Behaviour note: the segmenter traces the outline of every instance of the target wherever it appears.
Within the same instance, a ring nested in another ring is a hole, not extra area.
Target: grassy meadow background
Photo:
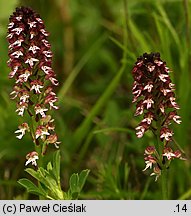
[[[170,199],[191,199],[191,164],[190,160],[191,150],[191,31],[191,1],[187,0],[43,0],[0,0],[0,199],[35,199],[36,197],[27,193],[16,181],[21,178],[28,177],[24,170],[25,157],[27,153],[33,150],[33,144],[29,136],[25,136],[21,141],[16,138],[14,132],[23,120],[15,113],[16,105],[9,97],[14,81],[8,79],[9,69],[6,64],[8,59],[6,35],[9,16],[13,13],[16,7],[22,5],[31,7],[38,12],[45,23],[46,28],[51,34],[49,38],[54,55],[53,62],[53,67],[61,84],[56,89],[59,100],[60,109],[52,113],[56,123],[56,130],[59,136],[61,153],[61,178],[63,189],[67,190],[69,177],[74,172],[79,172],[83,169],[90,168],[90,173],[82,193],[79,199],[161,199],[160,179],[156,183],[149,175],[150,171],[142,173],[145,166],[144,159],[144,149],[149,145],[153,145],[154,140],[152,134],[146,133],[142,139],[137,139],[134,129],[142,118],[134,117],[135,105],[131,103],[132,97],[131,90],[133,81],[131,71],[136,59],[145,52],[160,52],[162,60],[167,61],[167,66],[173,70],[171,77],[176,86],[177,101],[181,108],[179,112],[182,118],[182,124],[175,126],[175,138],[186,153],[187,161],[174,160],[170,167],[168,180]],[[51,160],[54,149],[49,148],[46,160]]]

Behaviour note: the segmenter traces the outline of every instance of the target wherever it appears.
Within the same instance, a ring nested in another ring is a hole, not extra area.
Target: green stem
[[[38,160],[38,168],[42,166],[42,158],[43,160],[42,156],[43,158],[42,153],[42,149],[40,143],[38,146],[37,144],[36,137],[35,139],[35,134],[36,122],[34,116],[31,116],[30,129],[31,136],[34,144],[35,150],[38,154],[39,159]],[[43,196],[39,195],[39,200],[43,200],[44,198]],[[38,180],[38,185],[40,188],[40,183]]]
[[[42,151],[41,146],[42,145],[38,145],[38,147],[35,143],[35,150],[38,154],[39,159],[38,160],[38,167],[42,167],[42,154],[41,149]]]
[[[163,149],[165,146],[165,140],[163,144],[160,139],[160,134],[161,122],[159,118],[156,124],[157,128],[157,132],[156,134],[157,140],[156,149],[158,153],[159,156],[158,161],[159,164],[161,169],[161,182],[162,196],[163,200],[167,200],[168,198],[168,189],[167,178],[168,180],[167,176],[168,172],[166,164],[163,164]]]
[[[161,172],[161,180],[162,192],[162,196],[163,200],[167,200],[168,198],[168,186],[167,181],[168,177],[167,179],[168,171],[168,170],[164,168]]]
[[[39,159],[38,160],[38,167],[42,166],[42,151],[40,143],[38,146],[37,143],[35,136],[35,132],[36,124],[35,117],[33,116],[31,116],[30,129],[30,133],[34,144],[35,150],[38,154]]]
[[[157,143],[156,141],[156,146],[155,146],[159,156],[158,160],[159,159],[158,163],[159,161],[159,165],[161,166],[162,169],[163,164],[162,166],[162,162],[163,156],[162,157],[163,146],[160,139],[160,129],[161,127],[159,119],[156,123],[157,129],[156,135]]]

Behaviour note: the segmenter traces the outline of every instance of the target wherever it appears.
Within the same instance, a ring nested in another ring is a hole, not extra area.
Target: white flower
[[[164,63],[163,62],[158,60],[154,60],[154,63],[158,65],[156,66],[160,66]]]
[[[170,97],[170,102],[172,106],[176,109],[179,109],[179,107],[177,103],[175,101],[176,98],[172,97]]]
[[[41,49],[37,46],[34,45],[29,47],[29,51],[32,51],[34,55],[37,51],[38,50],[39,50]]]
[[[15,34],[20,35],[20,34],[23,30],[23,28],[17,28],[13,29],[10,31],[15,32]]]
[[[50,106],[50,110],[51,108],[58,109],[58,106],[55,106],[54,103],[57,102],[58,98],[54,95],[56,94],[52,92],[45,98],[45,104],[47,104],[47,102]]]
[[[34,64],[34,62],[38,62],[39,60],[35,58],[30,57],[32,58],[28,58],[25,62],[26,64],[27,62],[30,66],[32,68]]]
[[[12,97],[11,99],[15,99],[18,95],[18,92],[14,91],[13,90],[10,94]],[[14,96],[12,96],[12,95],[13,95]]]
[[[49,135],[50,135],[50,134],[47,129],[47,128],[41,125],[39,126],[38,126],[36,131],[35,134],[36,134],[35,138],[38,139],[40,137],[42,139],[44,139],[44,136]]]
[[[152,92],[151,91],[153,87],[154,86],[150,83],[148,84],[144,87],[144,90],[147,90],[148,92]]]
[[[136,89],[138,85],[138,82],[136,81],[134,81],[132,91]]]
[[[13,78],[16,73],[17,72],[19,67],[17,66],[16,66],[12,69],[14,70],[10,72],[9,75],[10,78]]]
[[[137,97],[140,96],[140,95],[142,91],[141,89],[136,89],[138,90],[133,91],[133,94],[137,96]]]
[[[161,138],[165,138],[166,142],[167,141],[171,140],[169,138],[173,135],[171,133],[167,132],[165,133],[164,133],[159,137]]]
[[[48,75],[51,70],[52,72],[52,68],[47,66],[42,66],[41,68],[44,72],[44,73]]]
[[[160,175],[159,173],[154,173],[154,172],[149,175],[152,176],[156,175],[155,180],[156,181],[157,181]]]
[[[137,131],[136,134],[138,138],[140,138],[144,135],[145,129],[143,126],[139,126],[134,129]]]
[[[44,29],[40,29],[40,30],[44,36],[49,36],[49,35]]]
[[[7,35],[7,38],[10,39],[14,36],[14,33],[11,33]]]
[[[26,158],[27,160],[25,164],[26,167],[29,163],[32,163],[32,165],[37,166],[36,160],[39,159],[38,154],[37,152],[32,152],[28,154],[27,154]]]
[[[29,28],[30,28],[36,27],[36,23],[38,22],[34,21],[32,22],[28,21]]]
[[[159,104],[159,107],[162,113],[164,113],[165,109],[163,104]]]
[[[145,122],[150,125],[153,119],[153,116],[151,115],[147,117],[142,120],[142,122]]]
[[[161,91],[165,97],[167,94],[168,93],[172,92],[172,89],[167,89],[161,88]]]
[[[22,17],[21,15],[17,17],[16,16],[16,20],[21,21]]]
[[[143,105],[145,102],[147,105],[147,109],[151,108],[152,104],[154,104],[154,101],[150,98],[147,99],[143,101]]]
[[[30,39],[34,39],[33,38],[35,35],[35,33],[31,31],[30,34]]]
[[[18,112],[18,115],[23,116],[25,108],[26,107],[21,107],[17,109],[16,112]]]
[[[148,67],[147,67],[149,72],[150,72],[154,71],[155,67],[155,65],[148,65]]]
[[[27,103],[28,102],[29,94],[25,94],[27,93],[23,94],[20,98],[20,102],[23,103],[21,102]]]
[[[36,115],[39,114],[43,117],[47,116],[45,114],[45,112],[49,110],[46,108],[44,108],[37,104],[35,107],[35,111]]]
[[[43,39],[42,41],[44,45],[48,48],[50,48],[50,44],[47,40]]]
[[[25,108],[26,109],[28,105],[28,104],[23,102],[23,103],[18,104],[18,107],[15,112],[18,112],[18,115],[23,116]]]
[[[153,173],[150,174],[150,176],[152,176],[156,175],[155,180],[156,182],[157,180],[161,174],[161,171],[159,167],[157,166],[153,168]]]
[[[22,82],[20,83],[24,82],[27,82],[28,78],[31,74],[30,75],[30,71],[26,70],[25,71],[23,74],[19,75],[18,80],[17,79],[16,83]]]
[[[141,171],[144,171],[148,169],[149,167],[151,170],[153,162],[148,160],[149,161],[145,161],[146,165],[146,167]]]
[[[165,128],[161,130],[161,133],[160,138],[162,138],[160,139],[165,138],[166,141],[169,141],[170,139],[171,136],[172,138],[173,132],[172,131],[166,128]]]
[[[168,160],[172,160],[170,159],[176,156],[173,152],[167,152],[162,155],[165,156],[166,156]]]
[[[23,53],[20,51],[16,51],[12,53],[11,56],[15,57],[16,58],[20,58],[18,57],[23,56]]]
[[[135,114],[135,116],[143,114],[144,109],[143,105],[141,105],[137,107]]]
[[[43,24],[43,22],[41,18],[36,18],[36,19],[39,23]]]
[[[53,77],[50,77],[49,79],[53,85],[57,86],[58,84],[59,86],[59,83],[57,79]]]
[[[20,130],[16,130],[15,133],[22,133],[20,134],[17,136],[15,136],[19,139],[23,139],[22,138],[25,134],[26,131],[29,131],[29,128],[27,123],[24,123],[18,127],[19,129]]]
[[[8,29],[12,28],[14,26],[14,22],[10,22],[8,25]]]
[[[9,44],[9,49],[14,47],[15,46],[21,46],[23,41],[25,40],[22,39],[20,39],[16,41],[10,45]]]
[[[137,66],[142,66],[143,62],[144,61],[139,61],[137,64]]]
[[[55,105],[54,106],[54,101],[50,101],[49,103],[50,107],[51,110],[51,108],[58,109],[59,109],[59,107]]]
[[[171,83],[169,83],[169,89],[170,87],[173,91],[174,90],[175,84]]]
[[[170,71],[168,67],[166,65],[165,67],[165,72],[169,73]]]
[[[178,124],[179,124],[183,121],[180,120],[181,117],[177,115],[176,114],[173,118],[174,121]]]
[[[43,53],[47,58],[51,58],[52,56],[52,52],[50,51],[43,51]]]
[[[159,77],[162,82],[166,82],[168,80],[164,78],[168,78],[169,76],[165,74],[160,74]]]
[[[37,79],[35,83],[34,80],[32,83],[31,81],[32,87],[31,86],[30,91],[35,90],[36,94],[40,94],[41,93],[40,88],[41,90],[44,86],[39,82],[38,81]]]

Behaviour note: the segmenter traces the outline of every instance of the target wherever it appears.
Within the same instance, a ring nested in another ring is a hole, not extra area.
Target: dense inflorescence
[[[137,102],[135,116],[139,115],[144,114],[144,118],[136,129],[137,131],[137,137],[142,137],[147,130],[153,126],[152,123],[154,121],[159,121],[161,128],[161,132],[160,136],[161,140],[166,139],[166,141],[170,141],[173,134],[173,130],[169,128],[169,126],[172,120],[179,124],[181,123],[180,116],[178,116],[176,111],[179,107],[175,100],[174,85],[171,81],[169,74],[170,71],[165,62],[160,59],[160,53],[153,53],[149,54],[145,53],[144,55],[138,58],[132,72],[134,80],[133,89],[133,93],[134,97],[133,99],[133,103]]]
[[[146,53],[138,58],[132,71],[132,73],[134,80],[132,91],[134,97],[132,102],[136,104],[136,109],[135,116],[142,115],[145,117],[143,119],[136,128],[136,134],[138,138],[141,138],[147,130],[150,130],[158,137],[160,141],[164,143],[163,148],[162,155],[163,159],[166,155],[168,161],[174,158],[180,158],[180,152],[178,151],[173,152],[173,150],[167,145],[172,141],[172,137],[174,133],[170,126],[173,121],[178,124],[181,124],[180,116],[177,115],[177,111],[179,107],[176,101],[174,90],[175,90],[175,86],[172,82],[169,75],[170,71],[165,62],[161,60],[159,53],[154,53],[148,54]],[[154,173],[159,177],[161,167],[159,166],[157,153],[155,148],[149,147],[150,151],[152,148],[152,155],[146,150],[146,155],[145,159],[146,167],[145,169],[150,168],[154,165]]]
[[[49,33],[46,30],[43,22],[39,15],[30,8],[24,7],[20,7],[10,16],[8,28],[8,35],[7,37],[9,45],[9,55],[8,66],[12,69],[9,74],[9,78],[15,78],[15,84],[11,93],[11,97],[16,100],[17,104],[16,112],[22,117],[28,113],[35,122],[35,128],[32,128],[25,122],[19,126],[19,130],[15,131],[15,133],[20,133],[16,138],[21,139],[27,130],[31,133],[34,142],[37,146],[43,141],[43,149],[41,153],[44,154],[48,144],[60,144],[57,140],[57,136],[54,131],[55,127],[52,121],[54,121],[48,113],[49,109],[58,109],[58,107],[54,104],[58,99],[53,89],[53,86],[57,86],[58,82],[55,74],[52,68],[52,57],[51,46],[48,40]],[[33,153],[36,159],[39,156]]]

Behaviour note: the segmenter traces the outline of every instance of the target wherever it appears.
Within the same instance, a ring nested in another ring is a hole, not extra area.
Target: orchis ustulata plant
[[[48,145],[53,145],[58,149],[60,144],[55,129],[54,120],[50,114],[50,109],[59,109],[55,104],[58,99],[52,87],[59,85],[52,67],[52,57],[51,46],[47,39],[49,34],[46,30],[43,22],[39,15],[30,8],[26,7],[20,7],[10,16],[8,28],[9,56],[8,65],[11,69],[9,76],[9,78],[15,78],[15,83],[11,95],[12,99],[16,99],[17,106],[16,113],[24,119],[28,114],[30,122],[24,121],[15,132],[18,139],[22,139],[24,135],[28,132],[30,133],[34,146],[34,151],[30,152],[26,155],[26,166],[30,163],[36,167],[36,171],[29,168],[25,170],[39,181],[39,188],[27,179],[22,179],[18,182],[28,189],[28,191],[47,198],[50,199],[70,199],[74,198],[73,192],[76,198],[83,186],[90,170],[83,170],[79,177],[78,174],[72,174],[70,181],[70,188],[68,193],[64,193],[61,189],[60,180],[60,160],[59,151],[56,152],[54,158],[53,163],[49,162],[46,170],[42,166],[42,159],[46,152]]]
[[[9,77],[15,79],[15,84],[11,93],[13,99],[15,99],[17,103],[17,107],[16,111],[18,115],[24,118],[25,114],[31,117],[31,123],[27,122],[22,123],[17,131],[15,131],[18,139],[22,139],[26,132],[29,132],[35,145],[35,150],[27,154],[27,159],[26,166],[30,161],[34,165],[39,164],[35,161],[40,158],[45,154],[48,144],[54,144],[58,148],[60,142],[57,141],[57,136],[54,131],[55,127],[53,123],[54,119],[48,114],[49,110],[59,108],[53,103],[57,102],[57,97],[53,90],[53,86],[57,86],[58,82],[55,76],[56,76],[52,68],[52,53],[50,49],[50,44],[48,41],[48,36],[49,34],[46,30],[43,22],[39,15],[29,8],[22,7],[17,9],[10,18],[10,22],[8,26],[8,34],[7,38],[9,43],[9,58],[8,65],[11,69]]]
[[[180,116],[177,115],[177,111],[179,107],[176,101],[174,90],[175,90],[175,86],[172,82],[169,75],[170,71],[165,62],[161,60],[159,53],[154,53],[148,54],[146,53],[138,58],[132,71],[134,82],[132,90],[134,96],[133,99],[133,103],[136,103],[136,109],[135,116],[142,115],[144,116],[143,120],[140,123],[136,128],[136,134],[138,138],[141,138],[145,132],[149,130],[153,132],[156,138],[154,146],[148,146],[145,150],[145,160],[146,166],[144,171],[149,168],[153,169],[152,175],[156,175],[156,179],[166,171],[169,167],[171,161],[175,158],[182,159],[180,150],[173,150],[172,146],[173,140],[173,131],[171,127],[172,122],[179,124],[181,123]]]

